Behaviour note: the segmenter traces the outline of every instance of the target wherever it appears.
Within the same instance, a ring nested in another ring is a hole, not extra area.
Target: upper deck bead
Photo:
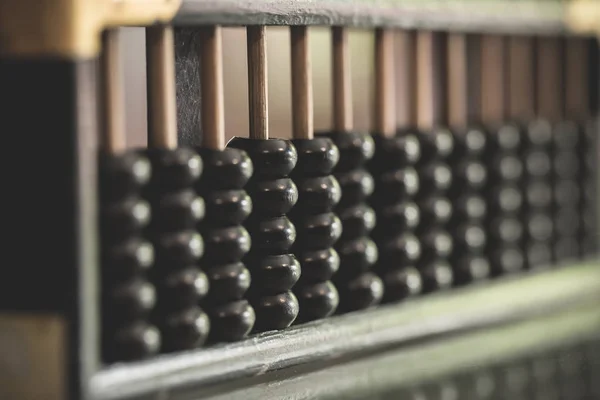
[[[487,143],[487,137],[486,133],[483,129],[476,127],[471,127],[465,131],[453,131],[454,147],[451,158],[454,160],[465,157],[474,156],[480,156],[485,150]]]
[[[434,128],[431,132],[421,133],[418,135],[421,143],[421,151],[422,155],[421,160],[423,162],[428,162],[435,158],[440,158],[444,159],[450,156],[454,149],[454,136],[450,130],[443,128]]]
[[[192,187],[201,175],[203,170],[203,166],[202,159],[194,150],[186,148],[170,149],[151,148],[146,150],[146,154],[151,161],[153,168],[153,174],[149,189],[151,196],[157,196],[157,192],[162,193],[166,191],[175,191],[181,189],[187,189]]]
[[[421,145],[416,135],[407,133],[399,133],[392,137],[387,137],[380,135],[374,135],[373,138],[375,143],[376,155],[372,160],[371,164],[374,171],[385,170],[398,166],[413,165],[419,161],[421,157]]]
[[[196,185],[201,188],[206,187],[213,191],[221,189],[242,189],[252,176],[254,171],[254,166],[246,151],[234,148],[228,147],[221,150],[217,150],[205,148],[201,148],[195,149],[202,158],[204,165],[204,170],[202,176]]]
[[[517,151],[522,142],[521,139],[522,134],[520,127],[514,124],[506,124],[497,129],[496,132],[488,134],[488,143],[489,141],[488,149],[493,152],[498,151]]]
[[[326,137],[317,137],[313,139],[292,139],[292,142],[296,148],[298,155],[298,161],[292,173],[292,177],[307,177],[322,176],[330,174],[338,163],[340,158],[339,150],[332,140]]]
[[[254,173],[253,177],[256,179],[276,179],[288,175],[295,167],[298,159],[298,155],[295,146],[288,140],[279,139],[257,140],[252,139],[235,137],[229,142],[228,147],[238,148],[245,151],[252,161],[254,168]]]
[[[382,173],[377,177],[373,199],[373,202],[382,203],[392,203],[406,198],[415,196],[419,192],[420,186],[419,176],[413,167],[403,167],[405,168],[391,169]]]

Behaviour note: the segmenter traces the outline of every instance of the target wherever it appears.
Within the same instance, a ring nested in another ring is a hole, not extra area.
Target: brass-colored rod
[[[481,92],[480,96],[481,106],[480,110],[482,121],[487,123],[496,124],[503,123],[506,116],[505,104],[506,100],[505,53],[505,38],[495,35],[484,35],[480,38],[481,54]]]
[[[416,124],[416,106],[415,102],[416,90],[416,81],[415,83],[416,71],[415,65],[416,52],[415,33],[410,31],[401,31],[396,34],[396,80],[397,86],[396,109],[397,126],[400,128],[413,128]]]
[[[113,154],[123,152],[126,148],[126,140],[124,106],[125,102],[124,97],[124,83],[122,67],[120,34],[118,29],[112,29],[104,32],[103,39],[102,70],[104,91],[103,106],[103,110],[105,118],[104,133],[101,142],[103,149],[107,152]]]
[[[374,132],[380,134],[387,136],[393,136],[396,131],[396,117],[395,90],[394,39],[394,31],[389,29],[376,29],[375,34],[375,85],[374,108]]]
[[[589,103],[589,84],[588,80],[589,74],[589,53],[588,44],[585,39],[577,38],[568,38],[566,45],[566,102],[565,111],[567,118],[569,118],[580,121],[589,117],[590,110]]]
[[[200,29],[200,54],[202,66],[200,69],[200,81],[202,101],[201,110],[202,108],[202,141],[204,147],[220,150],[225,147],[225,107],[223,97],[223,54],[221,34],[221,27],[217,26],[207,26]]]
[[[333,126],[335,131],[351,131],[353,127],[352,83],[351,80],[350,51],[348,41],[348,33],[346,29],[342,27],[332,27],[332,82],[333,104]]]
[[[447,47],[448,85],[447,96],[448,120],[450,127],[460,129],[466,129],[468,122],[468,70],[467,47],[467,35],[458,33],[450,33],[447,38]]]
[[[419,129],[424,131],[429,130],[435,126],[437,122],[436,86],[435,66],[436,60],[435,47],[435,34],[432,32],[418,32],[416,46],[417,60],[417,125]]]
[[[525,121],[531,120],[535,116],[534,51],[534,43],[533,38],[524,36],[515,36],[508,39],[508,57],[509,61],[508,88],[508,115],[511,119]]]
[[[178,143],[177,130],[176,90],[175,85],[175,63],[173,29],[169,26],[154,26],[146,29],[147,63],[148,98],[149,105],[148,110],[149,146],[163,148],[176,148]]]
[[[249,26],[247,29],[247,47],[248,69],[249,112],[249,116],[250,128],[249,137],[255,139],[269,139],[268,124],[268,93],[267,74],[266,39],[265,26]]]
[[[552,122],[559,121],[563,116],[563,94],[561,44],[561,40],[557,38],[538,38],[537,43],[537,86],[536,94],[537,98],[537,115]]]
[[[312,139],[314,135],[313,96],[312,77],[312,64],[310,54],[308,28],[305,26],[294,26],[290,28],[291,38],[291,45],[292,103],[293,137],[299,139]]]

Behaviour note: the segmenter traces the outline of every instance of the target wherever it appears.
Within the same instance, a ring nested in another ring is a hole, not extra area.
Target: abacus
[[[0,0],[0,99],[5,101],[0,121],[8,122],[7,149],[25,152],[14,164],[30,168],[5,168],[8,257],[20,260],[2,270],[0,300],[0,399],[200,399],[351,398],[430,399],[599,398],[600,279],[597,224],[598,92],[600,7],[588,1],[473,2],[470,16],[461,0],[381,3],[368,0],[266,1],[154,0]],[[131,146],[127,125],[122,26],[145,31],[147,146]],[[273,25],[289,27],[291,135],[281,135],[270,126],[268,34]],[[244,27],[246,40],[248,131],[228,132],[227,118],[241,118],[226,106],[223,30]],[[317,127],[313,74],[315,56],[330,59],[331,125]],[[354,90],[352,34],[360,30],[371,41],[369,95]],[[357,117],[357,99],[368,104],[368,124]],[[316,29],[322,45],[314,47]]]

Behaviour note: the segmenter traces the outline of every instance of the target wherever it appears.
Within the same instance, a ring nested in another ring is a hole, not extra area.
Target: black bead
[[[472,189],[477,190],[483,188],[487,180],[487,171],[485,167],[480,161],[465,159],[457,163],[454,168],[454,189],[457,193],[461,193],[466,189]]]
[[[281,255],[274,255],[255,258],[247,257],[246,262],[246,267],[250,270],[253,282],[250,289],[255,295],[262,293],[271,294],[283,293],[291,289],[299,279],[301,274],[300,264],[296,258],[290,254],[285,254]]]
[[[154,243],[157,267],[163,265],[192,265],[199,260],[204,252],[204,243],[201,236],[197,232],[189,230],[171,233],[165,233],[155,237]]]
[[[573,151],[562,151],[555,154],[553,158],[553,163],[552,167],[557,178],[562,179],[576,179],[580,174],[580,161],[579,157],[577,153]]]
[[[298,190],[298,201],[294,207],[293,212],[298,215],[305,214],[318,214],[332,211],[339,202],[341,198],[342,194],[341,188],[337,180],[331,175],[316,177],[309,177],[299,178],[295,180]]]
[[[531,122],[527,127],[526,133],[526,137],[530,145],[537,146],[547,146],[551,144],[553,137],[553,131],[551,123],[546,120],[540,119]]]
[[[210,265],[219,264],[224,264],[236,262],[240,260],[250,251],[251,245],[251,241],[250,236],[244,227],[237,225],[218,228],[204,230],[205,244],[205,250],[203,262]]]
[[[582,195],[580,185],[575,180],[560,180],[553,185],[553,192],[552,194],[554,202],[558,207],[570,207],[577,206],[582,199]],[[586,201],[592,200],[594,195],[593,193],[589,193],[584,192],[583,195],[586,196]],[[594,185],[588,185],[593,191]]]
[[[391,204],[409,197],[413,197],[419,192],[420,184],[419,176],[413,167],[403,167],[405,168],[391,169],[381,173],[376,177],[375,190],[372,200],[373,204]],[[436,177],[442,179],[442,173],[433,172]]]
[[[547,181],[533,181],[528,183],[525,192],[527,203],[527,205],[531,208],[541,209],[550,207],[552,205],[553,197],[553,189],[551,184]]]
[[[243,188],[252,176],[254,171],[253,163],[245,151],[229,147],[221,150],[217,150],[205,148],[198,148],[197,151],[202,158],[204,165],[204,171],[200,179],[197,183],[198,190],[216,191]]]
[[[159,303],[157,308],[162,312],[168,313],[172,310],[185,309],[195,305],[209,292],[209,283],[206,275],[196,267],[188,267],[177,270],[162,271],[156,279],[159,296]]]
[[[101,212],[100,229],[104,239],[110,241],[115,241],[119,239],[126,238],[140,233],[140,231],[146,227],[150,221],[151,217],[151,210],[149,204],[145,201],[136,197],[130,197],[121,201],[111,203],[101,206]]]
[[[375,146],[375,154],[370,163],[372,172],[376,173],[392,169],[399,167],[416,164],[421,158],[421,145],[417,136],[411,133],[400,132],[397,135],[390,137],[379,135],[373,135]]]
[[[376,217],[373,209],[364,203],[359,203],[358,205],[347,207],[339,208],[336,210],[343,227],[341,238],[343,240],[356,238],[369,235],[376,225]]]
[[[333,172],[339,161],[340,157],[340,153],[337,147],[332,140],[326,137],[318,137],[313,139],[293,139],[292,142],[297,151],[298,159],[296,166],[291,174],[293,178],[315,177],[326,176]]]
[[[291,179],[287,178],[278,178],[280,179],[260,180],[252,180],[245,188],[252,197],[253,209],[253,213],[260,216],[276,216],[288,213],[296,203],[298,199],[298,189]]]
[[[367,272],[349,281],[343,286],[338,285],[338,290],[340,294],[340,299],[345,299],[345,302],[340,302],[339,311],[343,312],[347,312],[365,309],[376,305],[381,302],[383,295],[383,284],[380,278],[373,273]]]
[[[523,177],[524,171],[523,163],[517,153],[496,153],[490,156],[490,164],[489,169],[490,181],[500,183],[513,182],[517,182]]]
[[[419,268],[422,278],[424,292],[429,292],[447,289],[453,285],[454,279],[453,272],[450,264],[443,260],[439,259],[434,259],[434,260],[423,263]]]
[[[165,315],[162,325],[163,351],[170,352],[181,351],[201,347],[207,339],[210,328],[210,321],[207,315],[198,307],[191,307],[183,310],[171,312]]]
[[[252,239],[252,250],[254,253],[261,252],[268,254],[279,254],[288,251],[292,246],[296,238],[296,229],[286,216],[274,217],[266,219],[262,219],[258,216],[253,216],[245,223]]]
[[[111,285],[105,293],[106,298],[103,303],[106,308],[105,312],[110,312],[114,319],[123,321],[132,320],[137,320],[145,318],[153,308],[156,302],[156,293],[153,285],[142,279],[139,278],[126,281],[122,281]]]
[[[420,184],[421,192],[424,196],[434,192],[446,191],[451,187],[453,178],[452,172],[448,165],[440,161],[434,161],[425,165],[424,165],[420,171]]]
[[[103,273],[112,278],[129,278],[148,270],[154,264],[154,248],[150,243],[138,237],[133,237],[129,239],[110,246],[105,246],[102,250],[102,269]]]
[[[203,166],[202,160],[198,154],[191,149],[184,148],[170,149],[151,148],[145,151],[152,164],[152,178],[149,185],[150,196],[154,197],[166,192],[174,192],[191,188],[202,174]]]
[[[484,220],[487,214],[487,204],[483,197],[478,194],[472,193],[466,193],[455,199],[453,210],[453,217],[456,221],[473,220]]]
[[[459,132],[453,132],[454,142],[454,148],[452,152],[452,159],[457,160],[466,157],[479,156],[486,150],[487,138],[486,132],[481,128],[475,127],[471,127],[465,131]]]
[[[484,229],[480,224],[472,222],[466,222],[457,226],[453,233],[453,238],[455,253],[481,252],[485,249],[486,243],[486,233]]]
[[[210,318],[211,323],[210,328],[210,339],[214,342],[231,342],[240,340],[246,337],[251,331],[255,324],[256,319],[256,315],[253,307],[249,304],[247,300],[240,300],[236,301],[232,301],[217,305],[208,309],[207,312]]]
[[[253,139],[235,137],[228,143],[228,147],[244,150],[250,158],[254,167],[254,171],[253,178],[259,180],[266,180],[277,179],[289,175],[296,165],[298,156],[295,146],[288,140],[278,139],[259,140]]]
[[[221,304],[233,299],[234,300],[242,299],[249,288],[251,281],[251,277],[250,273],[243,263],[239,262],[228,264],[223,264],[210,266],[205,268],[207,276],[210,282],[210,290],[205,299],[207,303],[216,304]]]
[[[421,253],[428,258],[434,257],[438,257],[442,259],[448,258],[452,254],[454,243],[452,236],[447,232],[438,228],[433,228],[420,236],[421,244]]]
[[[552,261],[553,252],[552,251],[552,243],[549,241],[529,241],[526,247],[526,261],[528,269],[536,269],[542,267],[548,267]]]
[[[373,157],[375,150],[375,145],[371,134],[360,132],[332,132],[334,133],[321,134],[330,138],[339,150],[340,158],[335,169],[336,172],[346,172],[360,167]]]
[[[420,294],[423,289],[423,284],[421,275],[417,269],[413,267],[408,266],[397,269],[393,269],[381,274],[381,276],[384,286],[384,296],[382,302],[387,303],[399,301]]]
[[[294,246],[296,250],[295,253],[298,254],[306,250],[310,251],[333,246],[341,236],[342,226],[341,222],[335,214],[331,213],[323,213],[325,214],[312,215],[303,217],[299,216],[295,219],[296,225],[297,237]]]
[[[391,237],[381,241],[379,248],[379,253],[378,270],[385,271],[392,269],[396,269],[398,265],[411,265],[420,259],[422,252],[421,244],[417,238],[411,233],[404,233],[398,236]]]
[[[514,151],[519,149],[521,145],[522,130],[519,126],[512,124],[507,124],[502,126],[495,132],[491,132],[488,136],[488,141],[489,145],[487,146],[490,152],[505,151]]]
[[[164,193],[153,201],[152,230],[156,232],[165,231],[170,232],[180,230],[194,229],[196,224],[205,216],[205,204],[203,199],[191,189],[168,193]]]
[[[491,243],[500,244],[508,244],[506,243],[514,244],[518,243],[522,240],[524,233],[524,227],[522,222],[516,217],[505,215],[499,215],[492,220],[489,228],[489,238]]]
[[[499,214],[514,214],[519,212],[522,208],[524,199],[523,198],[522,192],[517,185],[510,184],[506,184],[493,187],[489,189],[487,198],[489,210],[488,214],[492,217]]]
[[[581,249],[582,247],[579,240],[576,236],[564,236],[558,238],[555,242],[553,246],[553,258],[554,262],[559,263],[569,261],[574,261],[580,259]]]
[[[127,152],[118,155],[108,154],[100,154],[100,160],[99,173],[100,195],[103,202],[124,198],[133,195],[137,195],[144,185],[148,183],[152,174],[152,169],[149,160],[144,156],[135,152]]]
[[[550,240],[553,234],[554,228],[553,219],[552,221],[551,215],[541,212],[534,212],[529,214],[526,222],[527,232],[529,238],[535,241],[545,241]]]
[[[338,270],[340,265],[340,258],[337,252],[332,248],[327,248],[322,250],[306,251],[299,255],[299,261],[302,266],[302,274],[300,278],[300,282],[307,283],[322,282],[330,280]]]
[[[454,136],[451,131],[443,128],[435,128],[433,131],[419,134],[419,138],[421,143],[421,151],[422,153],[421,162],[426,163],[435,158],[441,158],[443,159],[449,157],[452,153],[454,149]]]
[[[489,277],[491,273],[491,265],[488,259],[483,256],[471,254],[467,254],[455,260],[454,265],[454,281],[457,285],[461,285],[473,282],[481,281]]]
[[[374,236],[381,237],[398,234],[407,230],[414,230],[419,226],[421,219],[421,212],[415,203],[411,201],[403,201],[395,204],[381,207],[378,209],[379,215],[379,219],[384,222],[376,227],[378,228],[373,233]]]
[[[354,240],[340,241],[336,244],[336,250],[340,257],[340,269],[335,276],[336,280],[341,279],[348,279],[368,271],[376,262],[378,258],[378,249],[373,241],[366,237],[360,237]]]
[[[575,151],[581,142],[582,131],[582,127],[573,121],[566,120],[560,122],[556,125],[552,136],[554,148],[558,151]]]
[[[262,332],[263,331],[280,330],[286,328],[292,324],[298,316],[299,310],[299,305],[296,297],[292,292],[288,291],[272,295],[264,295],[251,302],[256,312],[256,317],[255,330]]]
[[[161,336],[159,331],[153,326],[140,321],[135,322],[121,327],[116,330],[103,333],[104,355],[105,361],[111,362],[120,361],[130,361],[144,359],[154,355],[159,352],[161,345]]]
[[[447,198],[435,195],[433,195],[425,198],[419,202],[421,219],[419,230],[428,230],[432,225],[445,224],[452,218],[453,212],[453,205]]]
[[[552,162],[548,153],[545,149],[531,149],[525,152],[524,156],[525,169],[529,177],[536,178],[548,178],[550,173],[552,169]]]
[[[507,244],[505,245],[501,245],[491,248],[489,260],[493,275],[508,274],[517,272],[524,269],[526,260],[522,250],[521,250],[520,246],[516,245]]]
[[[355,205],[366,200],[373,193],[375,185],[372,175],[364,169],[358,168],[354,170],[342,172],[335,172],[335,176],[342,190],[342,195],[339,204],[340,207]]]
[[[308,285],[299,285],[294,292],[297,297],[299,304],[299,312],[297,322],[305,322],[325,318],[333,314],[339,304],[339,296],[336,288],[329,280]]]
[[[207,191],[202,194],[205,202],[206,214],[201,224],[212,225],[238,225],[244,222],[252,212],[253,206],[252,200],[245,190],[239,189],[221,190]]]

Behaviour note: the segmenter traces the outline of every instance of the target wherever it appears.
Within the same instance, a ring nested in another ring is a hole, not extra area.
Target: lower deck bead
[[[509,274],[521,271],[525,268],[526,259],[520,246],[518,245],[504,244],[499,244],[499,245],[492,247],[489,252],[489,258],[492,274],[492,275],[497,276],[503,274]]]
[[[467,254],[456,259],[453,264],[454,266],[454,281],[456,285],[462,285],[487,279],[491,273],[491,264],[485,256],[474,254]]]
[[[286,291],[282,293],[271,295],[263,295],[256,298],[251,298],[251,303],[254,308],[256,315],[256,320],[254,330],[260,332],[285,329],[291,325],[297,318],[299,311],[299,305],[298,300],[294,294],[290,291]]]
[[[452,268],[448,262],[440,259],[433,259],[435,260],[423,262],[418,268],[421,274],[423,283],[423,292],[429,292],[447,289],[453,285],[454,279]]]
[[[207,312],[211,322],[209,339],[213,342],[229,342],[238,341],[244,338],[250,333],[256,322],[256,315],[254,309],[247,300],[238,300],[208,307]]]
[[[161,347],[161,335],[157,328],[143,322],[137,321],[119,328],[115,331],[105,332],[103,335],[103,348],[104,358],[107,362],[126,361],[145,359],[158,353]]]
[[[173,352],[194,349],[202,346],[207,339],[210,329],[210,320],[204,311],[198,307],[192,307],[180,311],[176,311],[165,314],[160,325],[163,342],[162,350],[165,352]]]
[[[340,304],[337,311],[343,312],[347,312],[365,309],[376,305],[380,303],[383,297],[384,288],[381,279],[373,273],[367,272],[353,279],[337,285],[340,296]]]
[[[392,269],[384,273],[380,274],[384,285],[384,295],[382,301],[384,303],[396,302],[419,294],[423,291],[423,282],[420,272],[415,267],[408,266],[397,269]]]
[[[332,315],[339,305],[339,296],[336,287],[329,281],[324,281],[311,284],[298,284],[294,291],[299,303],[299,312],[297,322],[303,322],[322,319]]]

